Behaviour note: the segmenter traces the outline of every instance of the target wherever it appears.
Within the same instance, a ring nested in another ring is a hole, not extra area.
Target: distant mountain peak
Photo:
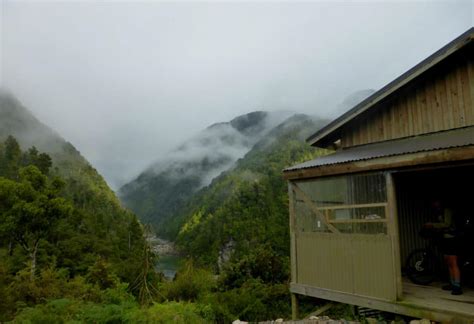
[[[235,118],[230,121],[231,126],[241,133],[250,133],[261,130],[265,127],[265,120],[269,113],[264,111],[257,111],[242,115]]]

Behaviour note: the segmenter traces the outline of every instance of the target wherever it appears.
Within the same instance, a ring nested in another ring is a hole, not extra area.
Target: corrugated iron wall
[[[423,202],[419,201],[408,192],[401,189],[398,194],[398,210],[399,230],[400,234],[399,238],[400,242],[400,250],[402,267],[404,267],[406,259],[411,251],[418,248],[425,248],[427,244],[427,240],[420,237],[419,232],[423,225],[425,223],[429,221],[429,216],[426,210],[423,206]]]
[[[391,251],[392,246],[390,236],[382,234],[374,235],[354,234],[350,235],[344,234],[318,233],[298,233],[296,241],[297,261],[297,283],[305,285],[364,296],[373,297],[388,300],[396,300],[396,293],[393,263]]]

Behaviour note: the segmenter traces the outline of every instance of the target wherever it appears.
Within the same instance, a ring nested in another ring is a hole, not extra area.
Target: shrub
[[[140,309],[136,309],[127,316],[127,320],[131,323],[176,323],[191,324],[205,323],[209,322],[200,315],[200,310],[198,306],[194,304],[182,302],[168,302],[161,304],[155,304],[148,308]]]
[[[213,274],[207,270],[194,267],[192,261],[188,261],[180,271],[178,271],[173,281],[164,283],[162,286],[162,291],[165,298],[169,300],[180,301],[195,301],[209,293],[212,290],[216,288],[216,281]]]
[[[249,280],[240,287],[225,291],[215,293],[207,296],[205,303],[211,305],[213,313],[217,322],[228,322],[237,319],[248,321],[262,321],[272,319],[289,317],[291,313],[291,306],[289,290],[287,284],[265,284],[258,280]]]

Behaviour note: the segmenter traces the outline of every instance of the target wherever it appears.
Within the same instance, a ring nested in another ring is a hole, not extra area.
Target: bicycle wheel
[[[407,257],[406,266],[406,270],[408,278],[415,284],[423,285],[427,285],[431,283],[435,280],[436,276],[435,271],[436,259],[430,251],[426,249],[417,249],[409,253],[411,254]]]

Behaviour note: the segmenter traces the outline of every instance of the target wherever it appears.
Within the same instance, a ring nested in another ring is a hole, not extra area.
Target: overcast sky
[[[328,116],[347,95],[362,89],[378,89],[468,29],[473,26],[474,0],[460,1],[355,1],[271,2],[194,2],[56,1],[50,2],[1,0],[1,77],[3,85],[9,89],[39,118],[76,146],[81,152],[106,178],[114,188],[203,128],[217,121],[227,121],[238,115],[255,110],[288,110]]]

